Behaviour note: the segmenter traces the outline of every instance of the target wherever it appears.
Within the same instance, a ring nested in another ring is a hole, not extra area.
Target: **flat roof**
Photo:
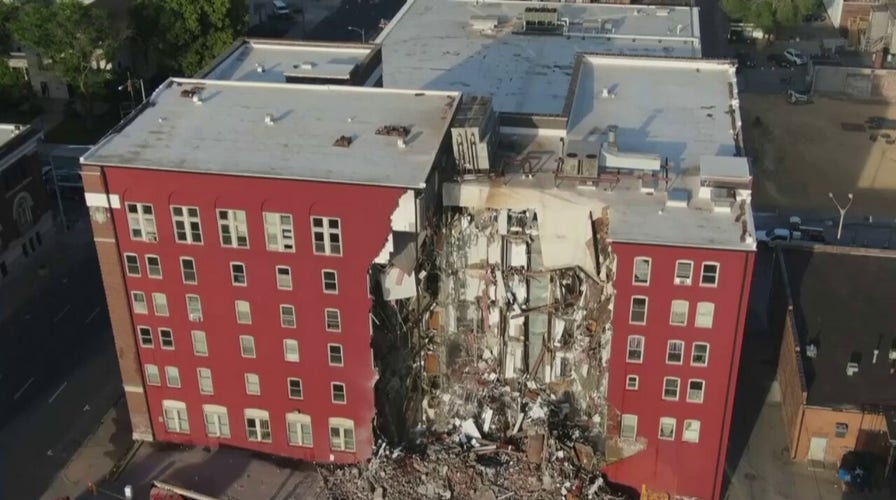
[[[896,376],[889,373],[892,362],[890,357],[896,338],[892,324],[892,310],[896,300],[896,290],[888,276],[896,276],[896,258],[788,249],[784,251],[784,262],[794,304],[794,315],[802,347],[801,352],[808,389],[806,404],[830,408],[860,409],[865,405],[892,405],[896,399]],[[859,371],[847,376],[847,365],[851,360],[857,362]],[[817,347],[817,355],[813,359],[806,355],[807,347],[811,342]],[[876,348],[879,352],[875,363],[874,354]]]
[[[244,39],[196,76],[205,79],[280,83],[285,81],[286,76],[311,77],[333,79],[349,79],[351,71],[365,60],[377,47],[373,45],[363,44],[333,44],[314,42],[275,40]]]
[[[468,207],[530,209],[558,207],[553,211],[561,215],[556,226],[567,232],[562,241],[573,239],[572,231],[584,231],[588,240],[592,237],[592,221],[584,219],[589,212],[593,218],[600,217],[602,207],[609,207],[609,239],[614,242],[623,242],[748,251],[755,251],[755,240],[741,241],[742,228],[731,211],[715,211],[703,200],[696,200],[700,177],[694,172],[673,175],[668,190],[688,189],[690,200],[686,207],[666,207],[668,193],[661,181],[653,194],[642,193],[640,183],[634,179],[624,179],[617,183],[607,180],[594,187],[585,187],[572,180],[557,182],[553,172],[562,147],[559,135],[502,134],[501,142],[514,151],[498,151],[501,155],[531,160],[535,174],[527,177],[516,171],[508,171],[505,176],[494,179],[466,179],[457,183],[457,188],[446,188],[445,201],[448,205]],[[750,235],[755,231],[750,207],[747,203],[745,217]],[[585,257],[579,253],[571,262],[588,269],[582,263]],[[583,217],[581,224],[575,224],[575,217]]]
[[[568,140],[593,142],[611,125],[617,126],[616,138],[620,152],[657,155],[668,160],[671,167],[680,169],[700,166],[702,156],[734,156],[737,152],[734,132],[739,127],[740,115],[737,100],[735,66],[732,62],[695,59],[668,59],[649,57],[625,57],[584,54],[580,56],[578,77],[569,111]]]
[[[424,186],[460,99],[460,94],[455,92],[417,91],[359,87],[177,79],[169,79],[134,113],[82,157],[82,163],[208,173],[270,177],[416,188]],[[410,128],[404,147],[399,147],[397,137],[376,134],[377,129],[388,125],[402,125]],[[200,105],[184,94],[195,88],[202,88]],[[338,147],[333,143],[343,135],[352,139],[349,147]],[[272,124],[266,124],[266,115],[271,115]]]
[[[4,147],[12,142],[14,138],[18,136],[28,128],[28,125],[7,123],[0,123],[0,148]]]
[[[542,114],[559,114],[563,109],[577,53],[582,52],[630,55],[701,57],[698,8],[686,7],[563,3],[496,0],[409,0],[376,40],[383,45],[384,87],[458,90],[467,94],[491,96],[498,111]],[[560,34],[522,33],[523,10],[532,6],[557,8],[560,19],[568,20],[567,37]]]
[[[42,132],[38,129],[26,124],[0,123],[0,170],[4,169],[35,148],[38,139],[42,136]]]

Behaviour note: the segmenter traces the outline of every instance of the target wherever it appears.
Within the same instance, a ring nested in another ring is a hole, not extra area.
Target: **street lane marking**
[[[71,305],[67,305],[56,317],[53,321],[54,323],[58,321],[71,307]]]
[[[54,400],[60,393],[65,387],[67,385],[67,381],[66,380],[59,388],[51,397],[48,402],[48,403],[52,403]]]
[[[89,317],[85,320],[85,324],[89,323],[99,312],[100,311],[100,307],[97,307]]]
[[[34,380],[33,376],[14,396],[14,400],[17,400],[21,395],[30,385]]]

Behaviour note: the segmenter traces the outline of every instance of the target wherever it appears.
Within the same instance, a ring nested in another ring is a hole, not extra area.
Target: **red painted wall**
[[[607,466],[605,470],[611,480],[640,489],[644,484],[651,490],[706,499],[719,498],[730,424],[754,254],[749,252],[620,243],[612,243],[612,249],[617,258],[609,387],[610,418],[618,419],[621,413],[638,415],[637,436],[646,440],[647,446],[643,451]],[[628,322],[632,295],[648,296],[647,325],[633,325]],[[694,327],[696,304],[701,301],[713,302],[715,307],[712,329]],[[643,364],[626,363],[628,335],[643,335],[645,339]],[[633,269],[636,256],[652,258],[649,286],[633,285]],[[698,285],[702,262],[720,263],[718,287],[706,287]],[[678,259],[694,261],[692,285],[674,285],[675,264]],[[671,300],[688,300],[688,326],[670,326]],[[710,343],[708,367],[690,366],[690,358],[694,341]],[[685,341],[684,363],[680,365],[665,364],[668,340]],[[706,380],[703,403],[686,402],[688,379]],[[681,381],[678,401],[662,400],[663,380],[666,376],[679,377]],[[684,419],[695,419],[701,422],[699,443],[682,441]],[[662,440],[658,438],[660,417],[676,418],[675,440]],[[630,391],[625,388],[627,375],[639,375],[639,389]]]
[[[202,404],[227,406],[232,437],[221,443],[313,461],[331,461],[327,418],[346,417],[355,422],[356,453],[333,452],[332,460],[343,462],[366,458],[371,454],[375,372],[371,355],[367,277],[369,265],[382,248],[390,230],[390,217],[403,190],[368,186],[196,174],[105,167],[110,193],[120,195],[122,207],[113,211],[120,251],[139,254],[143,265],[146,254],[160,255],[164,280],[145,277],[126,277],[128,289],[146,292],[149,303],[151,291],[167,293],[170,317],[147,315],[134,315],[134,326],[151,326],[155,337],[155,348],[140,348],[140,362],[159,365],[163,386],[145,386],[157,440],[198,445],[215,445],[205,434]],[[292,213],[296,246],[295,254],[266,251],[262,211]],[[313,255],[310,222],[311,215],[341,218],[343,255],[339,257]],[[224,248],[220,246],[215,208],[246,210],[250,249]],[[124,206],[126,202],[153,203],[159,235],[158,244],[130,240]],[[203,237],[203,245],[175,243],[169,205],[199,206]],[[285,413],[298,410],[311,416],[314,448],[288,446]],[[271,413],[272,443],[247,442],[243,413],[245,408],[263,409]],[[191,434],[168,433],[161,419],[163,399],[179,400],[187,404]],[[199,284],[182,284],[179,262],[181,255],[195,258]],[[189,322],[184,294],[197,294],[202,298],[203,322]],[[209,357],[193,356],[190,334],[195,328],[206,331]],[[288,265],[292,267],[293,291],[276,289],[275,265]],[[228,264],[233,260],[247,265],[247,287],[232,286]],[[322,293],[321,270],[330,269],[338,271],[338,296]],[[252,325],[237,325],[233,301],[240,299],[251,302]],[[214,395],[200,395],[196,368],[210,368],[213,376]],[[296,307],[297,329],[282,328],[279,316],[279,304],[292,304]],[[324,308],[337,308],[341,311],[342,333],[325,331]],[[242,359],[238,337],[242,334],[255,336],[256,359]],[[284,361],[283,338],[299,340],[300,363]],[[328,366],[327,343],[342,343],[344,367]],[[157,333],[159,326],[173,329],[176,350],[160,350]],[[260,375],[261,396],[246,395],[243,375],[248,372]],[[347,404],[331,404],[330,381],[346,383]],[[164,382],[165,365],[179,367],[182,388],[167,388]],[[287,377],[302,378],[304,400],[288,399]]]

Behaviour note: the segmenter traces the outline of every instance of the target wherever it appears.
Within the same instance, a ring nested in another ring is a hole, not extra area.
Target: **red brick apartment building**
[[[40,163],[37,151],[37,144],[43,136],[40,131],[27,125],[15,124],[0,124],[0,193],[2,197],[0,203],[0,284],[35,253],[51,233],[52,227],[52,215],[49,208],[49,199],[43,182]]]
[[[388,263],[393,240],[417,240],[416,220],[436,208],[437,172],[446,134],[459,94],[288,84],[173,79],[166,82],[149,100],[82,158],[84,184],[135,438],[210,446],[224,444],[312,461],[351,462],[369,457],[373,445],[374,387],[377,375],[371,350],[372,324],[368,272],[374,259]],[[409,132],[395,134],[405,124],[413,124]]]

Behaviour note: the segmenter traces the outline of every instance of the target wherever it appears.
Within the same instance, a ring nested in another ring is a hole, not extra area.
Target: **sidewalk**
[[[89,436],[46,490],[40,500],[54,500],[60,497],[68,496],[73,499],[84,498],[113,498],[101,496],[95,497],[85,494],[88,481],[97,484],[104,480],[110,471],[126,456],[132,445],[130,423],[125,399],[123,396],[103,417],[97,430]]]
[[[44,288],[60,279],[64,279],[70,269],[88,258],[94,258],[95,252],[92,243],[92,233],[87,216],[70,222],[71,226],[69,231],[64,230],[59,221],[55,221],[54,231],[46,237],[43,246],[31,257],[12,268],[10,275],[0,283],[0,323],[16,312],[22,304],[32,299]]]

